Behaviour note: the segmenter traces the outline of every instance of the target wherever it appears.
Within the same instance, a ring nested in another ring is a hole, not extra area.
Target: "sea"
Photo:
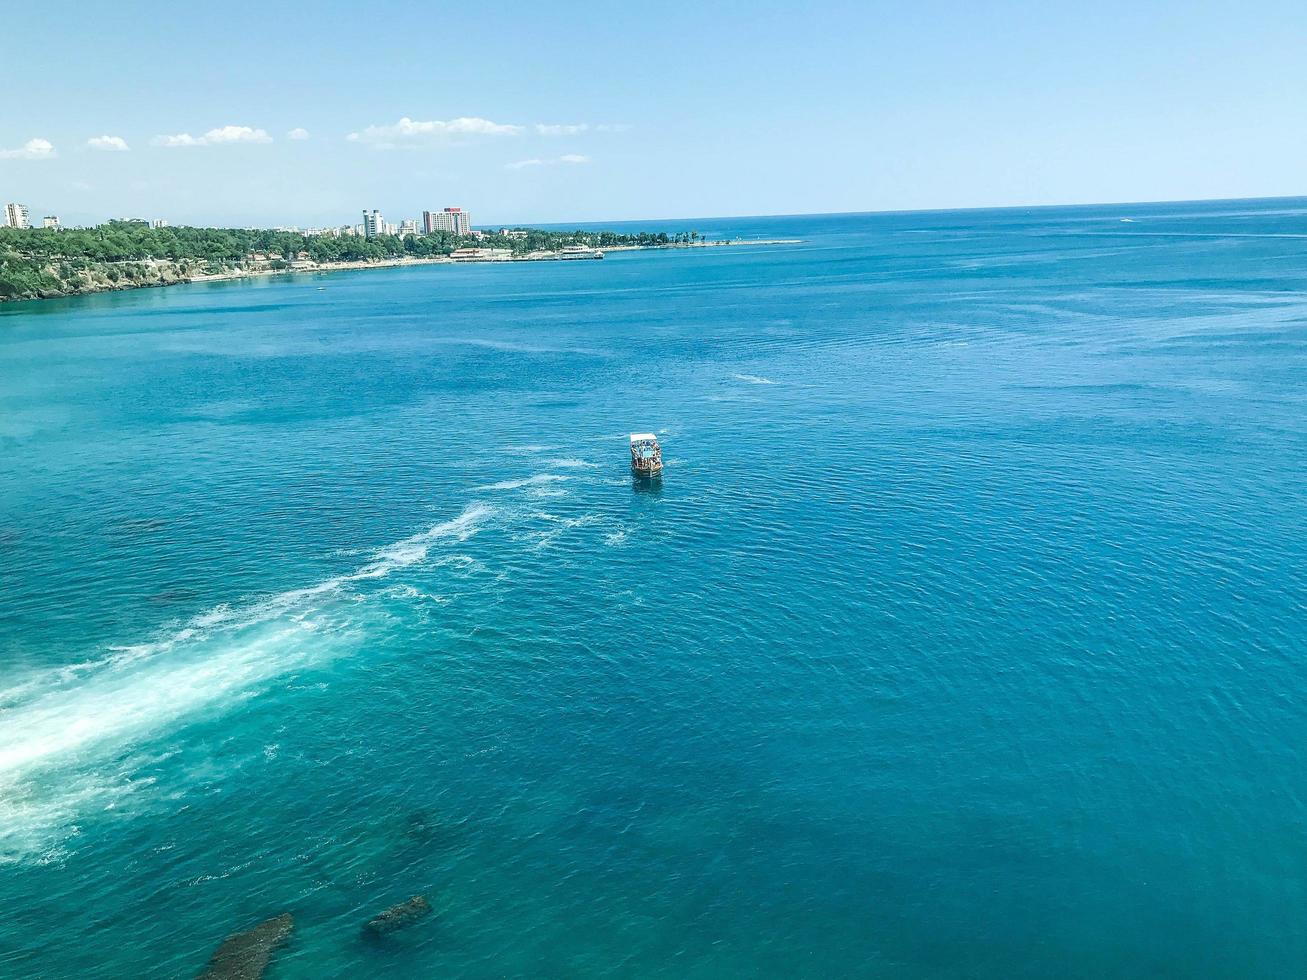
[[[1307,971],[1307,199],[718,219],[615,225],[746,239],[734,246],[611,253],[602,261],[427,266],[214,283],[0,305],[0,978],[195,977],[226,938],[287,912],[295,929],[267,966],[270,980],[373,977],[1280,978]],[[634,480],[627,447],[631,431],[657,432],[666,464],[661,482]],[[417,895],[432,912],[382,937],[363,924]]]

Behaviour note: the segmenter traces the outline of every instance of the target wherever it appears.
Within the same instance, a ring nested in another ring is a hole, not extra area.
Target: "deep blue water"
[[[614,254],[602,262],[416,268],[204,285],[0,307],[0,976],[179,978],[197,973],[226,935],[288,910],[297,926],[268,977],[1283,977],[1307,967],[1307,340],[1307,200],[668,222],[655,227],[805,239],[802,245]],[[668,469],[659,488],[632,484],[624,439],[636,428],[661,432]],[[438,912],[386,941],[364,941],[361,922],[419,892]]]

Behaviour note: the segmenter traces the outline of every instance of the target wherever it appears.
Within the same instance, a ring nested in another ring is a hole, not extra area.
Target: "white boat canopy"
[[[630,433],[630,439],[631,443],[643,442],[647,441],[652,442],[656,441],[656,436],[652,433]]]

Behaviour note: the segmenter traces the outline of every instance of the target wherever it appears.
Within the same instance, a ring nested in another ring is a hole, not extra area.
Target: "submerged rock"
[[[427,811],[419,810],[410,814],[407,819],[404,832],[405,838],[416,843],[425,843],[435,838],[439,831],[439,821]]]
[[[294,919],[288,912],[266,921],[251,929],[231,936],[218,948],[199,980],[260,980],[266,970],[273,952],[289,937],[294,925]]]
[[[382,936],[412,924],[431,913],[432,908],[428,900],[421,894],[402,903],[392,906],[370,920],[363,927],[365,932],[374,936]]]

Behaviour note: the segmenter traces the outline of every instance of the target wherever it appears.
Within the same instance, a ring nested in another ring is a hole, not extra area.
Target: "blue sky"
[[[446,205],[463,205],[481,222],[591,220],[1291,195],[1307,193],[1307,4],[1170,2],[660,3],[344,3],[46,3],[7,4],[0,67],[0,201],[15,200],[73,222],[132,215],[206,224],[342,224],[375,206],[392,221]]]

